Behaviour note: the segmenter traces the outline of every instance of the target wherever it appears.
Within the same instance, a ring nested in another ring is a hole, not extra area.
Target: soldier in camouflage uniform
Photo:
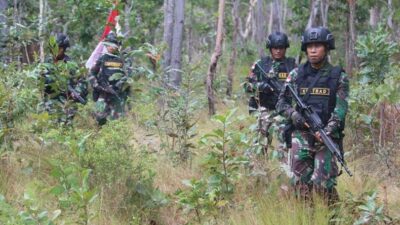
[[[70,47],[69,39],[67,35],[60,33],[56,37],[56,43],[58,47],[58,52],[54,53],[51,57],[47,57],[45,65],[46,71],[43,76],[44,80],[44,108],[49,114],[56,115],[58,122],[66,124],[71,124],[77,109],[76,103],[86,104],[86,100],[88,83],[85,77],[80,77],[77,73],[77,64],[71,61],[70,57],[65,54],[68,47]],[[57,64],[60,62],[65,63],[66,71],[63,71],[64,67]],[[61,73],[66,72],[65,75]]]
[[[106,37],[102,44],[107,48],[107,52],[98,59],[95,65],[91,68],[89,80],[93,88],[93,98],[96,103],[95,116],[99,125],[105,124],[108,118],[111,119],[116,119],[124,115],[125,111],[125,105],[129,91],[129,87],[126,82],[127,80],[127,76],[124,71],[124,62],[119,55],[119,48],[121,44],[115,33],[109,33]]]
[[[343,135],[344,123],[348,106],[349,84],[347,76],[341,67],[335,67],[330,64],[327,57],[330,50],[335,49],[334,38],[330,31],[327,28],[321,27],[310,28],[305,31],[302,37],[301,49],[306,52],[308,61],[291,72],[286,81],[286,85],[292,85],[298,92],[304,103],[312,107],[319,116],[325,126],[325,130],[340,147],[342,146],[341,142]],[[292,100],[289,91],[282,91],[277,104],[277,110],[290,120],[294,128],[292,135],[290,154],[291,155],[290,164],[291,170],[294,174],[293,181],[297,194],[302,197],[309,198],[312,190],[324,196],[329,203],[337,200],[338,196],[335,187],[338,174],[338,167],[336,163],[336,159],[323,143],[318,133],[312,133],[309,129],[301,113],[297,111],[297,108],[292,106]]]
[[[280,90],[276,90],[270,85],[269,81],[272,79],[276,79],[282,86],[287,77],[289,72],[296,67],[295,60],[285,56],[287,47],[289,49],[289,41],[286,34],[279,32],[274,32],[267,37],[266,47],[270,52],[270,56],[264,57],[257,61],[253,66],[245,84],[245,91],[251,94],[249,101],[249,112],[252,113],[257,110],[260,112],[259,117],[259,130],[263,136],[267,137],[268,141],[267,146],[271,143],[272,138],[270,134],[271,126],[274,125],[275,134],[277,134],[278,140],[278,154],[282,161],[285,161],[285,148],[282,136],[282,130],[284,126],[284,119],[275,112],[275,107]]]

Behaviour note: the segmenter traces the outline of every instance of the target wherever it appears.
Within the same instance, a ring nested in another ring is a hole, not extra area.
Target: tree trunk
[[[238,41],[237,41],[239,25],[239,8],[240,0],[234,0],[233,5],[232,11],[234,30],[233,28],[232,47],[232,54],[229,61],[227,76],[228,78],[226,95],[230,97],[232,96],[234,73],[235,64],[237,56],[237,49]]]
[[[310,5],[309,10],[310,14],[306,28],[307,29],[314,26],[315,24],[315,18],[317,13],[315,5],[316,5],[316,0],[311,0],[310,3]]]
[[[260,0],[258,0],[255,12],[255,41],[257,45],[258,52],[261,58],[265,56],[265,46],[263,42],[264,42],[266,34],[266,19],[265,6],[264,1]]]
[[[215,106],[215,99],[213,87],[214,79],[216,71],[218,60],[222,53],[223,35],[224,12],[225,1],[223,0],[219,0],[218,15],[218,20],[217,31],[216,42],[214,52],[212,55],[210,63],[208,70],[206,82],[207,89],[207,93],[209,109],[209,114],[210,116],[215,114],[216,113]]]
[[[6,23],[7,19],[6,15],[5,17],[4,15],[6,14],[5,11],[7,10],[8,6],[8,1],[6,0],[0,0],[0,23]],[[5,48],[1,48],[0,51],[0,59],[1,61],[5,61],[5,57],[2,56],[6,55],[6,53],[7,49]],[[8,31],[7,28],[4,28],[0,30],[1,33],[0,36],[6,36],[8,35]]]
[[[372,28],[376,28],[379,22],[380,12],[380,8],[377,6],[375,6],[369,10],[370,15],[369,24]]]
[[[44,36],[45,18],[45,0],[40,0],[39,3],[39,31],[38,29],[39,43],[40,47],[39,48],[39,56],[40,62],[42,62],[43,63],[45,59],[44,46]]]
[[[320,12],[322,24],[323,27],[327,27],[328,25],[328,16],[329,4],[329,0],[322,0],[320,3]]]
[[[249,4],[248,15],[246,19],[245,26],[244,30],[243,27],[241,20],[239,18],[239,29],[241,38],[245,40],[246,39],[247,39],[252,30],[252,24],[254,7],[257,0],[249,0]]]
[[[346,70],[349,75],[352,75],[354,68],[357,64],[357,60],[355,52],[356,35],[355,24],[356,3],[356,0],[349,0],[347,1],[349,9],[348,26],[348,45],[346,53],[347,53],[347,58],[346,56],[347,62],[347,66]]]
[[[131,35],[131,30],[130,21],[131,13],[133,6],[133,1],[126,0],[125,2],[124,9],[124,17],[125,15],[124,22],[124,28],[125,32],[124,36],[128,36]]]
[[[328,23],[328,19],[329,1],[327,0],[312,0],[310,3],[310,16],[307,25],[306,29],[307,28],[318,26],[322,26],[327,27]]]
[[[167,45],[166,49],[164,53],[164,59],[163,63],[164,71],[171,65],[171,59],[172,39],[173,30],[174,16],[174,0],[164,0],[164,27],[163,40],[166,44]],[[165,78],[168,79],[168,77]]]
[[[8,7],[8,1],[6,0],[0,0],[0,21],[1,23],[5,23],[7,20],[6,16],[5,15],[6,13],[5,12]]]
[[[175,0],[174,19],[174,25],[172,42],[171,59],[171,67],[173,70],[170,74],[170,84],[175,88],[179,88],[181,81],[181,72],[182,48],[183,32],[184,22],[185,0]]]
[[[393,41],[396,42],[398,42],[400,34],[398,31],[398,27],[396,23],[394,23],[393,19],[395,12],[395,10],[393,8],[393,4],[392,0],[389,0],[387,1],[389,13],[387,20],[387,24],[388,26],[392,31],[391,36]]]
[[[278,31],[282,31],[282,12],[281,1],[279,0],[274,0],[271,4],[271,12],[270,10],[271,19],[270,23],[272,23],[272,25],[271,32]]]
[[[187,49],[188,61],[189,65],[192,61],[193,53],[193,26],[194,22],[193,17],[193,8],[194,8],[193,4],[193,0],[191,0],[190,3],[190,8],[189,19],[188,30],[187,35],[188,33],[187,40]]]
[[[285,32],[286,28],[285,29],[287,14],[288,10],[287,5],[287,0],[283,0],[283,10],[282,15],[283,13],[282,18],[282,31]]]

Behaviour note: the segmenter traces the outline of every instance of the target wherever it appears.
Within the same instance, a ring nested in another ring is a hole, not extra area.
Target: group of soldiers
[[[290,45],[286,34],[279,32],[274,32],[268,36],[266,46],[269,51],[270,55],[257,61],[253,66],[245,84],[245,91],[251,94],[249,101],[249,113],[258,111],[259,123],[259,132],[271,141],[271,132],[277,133],[277,150],[280,154],[282,162],[289,166],[293,186],[297,195],[303,198],[310,198],[313,192],[320,194],[331,204],[339,198],[335,187],[337,183],[336,179],[340,174],[336,161],[336,155],[330,151],[322,139],[321,132],[312,130],[299,106],[293,103],[293,95],[287,87],[291,87],[303,103],[317,114],[323,127],[322,133],[327,134],[342,151],[342,143],[345,118],[348,106],[349,84],[347,75],[340,66],[332,66],[328,60],[329,51],[335,49],[334,37],[326,27],[315,27],[304,30],[301,41],[301,50],[307,54],[307,62],[298,66],[293,58],[286,57],[286,50]]]
[[[250,114],[258,110],[259,122],[259,132],[271,142],[271,132],[275,130],[278,144],[277,148],[281,161],[289,165],[292,174],[291,178],[298,195],[306,198],[310,197],[312,191],[322,194],[330,201],[335,201],[338,197],[335,187],[339,171],[334,155],[322,141],[320,132],[312,131],[299,107],[292,104],[292,95],[286,87],[291,85],[305,104],[317,113],[323,125],[324,133],[328,134],[338,146],[342,146],[344,123],[348,105],[349,85],[347,76],[341,67],[331,65],[328,61],[329,51],[335,49],[334,37],[330,31],[324,27],[308,28],[302,35],[301,48],[307,55],[307,62],[297,66],[294,59],[286,56],[286,51],[290,46],[287,35],[280,32],[274,32],[268,36],[266,47],[271,55],[257,61],[253,66],[245,84],[245,91],[252,94],[249,100],[249,108]],[[59,122],[70,123],[77,111],[76,104],[86,104],[89,83],[93,90],[93,99],[95,103],[95,117],[99,125],[105,124],[108,119],[116,119],[124,115],[125,106],[129,93],[128,77],[124,71],[124,62],[119,55],[120,42],[114,33],[110,33],[104,40],[103,44],[107,51],[101,56],[90,70],[88,79],[78,76],[71,71],[65,85],[57,85],[57,71],[48,70],[44,75],[44,106],[49,113],[63,115],[64,117],[59,116]],[[54,64],[63,63],[69,63],[70,59],[65,53],[70,45],[68,37],[64,34],[58,34],[56,40],[59,52],[52,57]]]
[[[48,113],[55,116],[58,122],[65,124],[70,124],[77,111],[77,104],[86,104],[87,100],[89,83],[93,90],[93,100],[95,103],[94,115],[98,124],[101,125],[105,124],[108,119],[116,119],[124,115],[126,104],[130,89],[128,82],[128,77],[124,70],[124,62],[119,53],[121,43],[115,33],[110,32],[102,42],[106,50],[99,58],[91,69],[88,78],[87,78],[76,73],[72,66],[68,67],[69,69],[64,78],[57,69],[57,63],[71,63],[71,58],[65,53],[70,45],[69,38],[65,34],[59,33],[56,38],[57,47],[58,51],[46,62],[55,65],[46,70],[42,75],[44,83],[44,103],[43,101],[44,108]],[[61,83],[62,79],[66,82]]]

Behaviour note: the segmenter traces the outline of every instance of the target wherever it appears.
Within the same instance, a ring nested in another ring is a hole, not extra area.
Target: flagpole
[[[102,43],[103,39],[109,34],[113,27],[115,27],[114,28],[119,26],[118,22],[118,18],[119,14],[117,7],[118,1],[115,1],[107,19],[107,21],[102,35],[99,42],[96,47],[94,51],[91,54],[85,65],[86,68],[91,69],[94,65],[99,57],[103,54],[104,48],[103,44]]]

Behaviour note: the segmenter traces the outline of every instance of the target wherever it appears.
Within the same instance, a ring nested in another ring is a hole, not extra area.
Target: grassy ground
[[[89,109],[83,111],[76,119],[75,135],[59,129],[39,131],[32,130],[45,126],[40,124],[40,119],[29,117],[14,129],[13,151],[2,152],[0,160],[0,193],[17,212],[26,211],[30,208],[46,209],[51,216],[61,203],[51,192],[52,188],[60,183],[52,174],[55,159],[68,166],[81,160],[75,154],[73,149],[79,149],[80,144],[86,134],[102,138],[104,149],[112,148],[118,144],[126,154],[115,159],[123,163],[125,158],[135,166],[128,174],[118,173],[120,165],[115,165],[115,170],[104,170],[116,177],[120,176],[127,178],[131,175],[140,175],[137,180],[150,176],[137,170],[149,167],[154,173],[152,185],[166,195],[170,202],[151,211],[146,203],[127,203],[131,196],[127,195],[132,187],[127,186],[127,179],[116,179],[115,182],[93,187],[99,197],[85,210],[98,213],[87,223],[100,225],[117,224],[155,224],[176,225],[193,224],[254,225],[314,225],[327,224],[333,213],[317,196],[312,205],[296,200],[287,189],[289,182],[281,172],[276,161],[265,161],[262,157],[260,161],[267,172],[263,177],[242,176],[231,199],[231,203],[217,214],[214,218],[205,218],[199,223],[193,213],[186,214],[179,206],[175,194],[177,190],[186,188],[182,181],[194,178],[198,179],[205,175],[199,163],[209,150],[201,148],[192,149],[193,155],[189,163],[181,163],[171,160],[170,153],[163,145],[165,140],[161,138],[157,130],[146,125],[147,121],[156,121],[157,103],[149,104],[145,102],[134,107],[121,124],[116,123],[114,128],[106,128],[112,133],[99,135],[100,130],[96,126]],[[341,199],[349,204],[364,200],[365,193],[378,190],[376,204],[385,206],[385,213],[394,217],[400,216],[400,191],[398,177],[382,177],[381,172],[386,169],[372,156],[356,158],[352,157],[349,166],[354,173],[354,177],[350,178],[345,174],[338,179],[338,190]],[[247,114],[246,99],[239,85],[248,73],[250,62],[241,62],[235,77],[234,95],[231,99],[225,98],[218,99],[217,112],[222,114],[232,108],[238,108],[235,117]],[[197,146],[201,136],[210,132],[217,127],[216,123],[210,120],[205,103],[196,113],[194,119],[197,123],[197,135],[192,142]],[[67,208],[61,212],[61,219],[55,220],[55,224],[77,224],[84,210]],[[355,218],[350,206],[338,206],[338,213],[346,220],[335,224],[352,224]],[[246,131],[255,119],[235,123],[231,129]],[[28,194],[34,200],[34,204],[26,203]],[[140,150],[146,151],[150,156],[137,155]],[[348,142],[346,149],[352,150],[353,144]],[[1,203],[0,205],[0,219],[4,216]],[[218,75],[226,73],[224,65]],[[138,213],[142,213],[144,220],[138,219]],[[103,158],[105,167],[110,163]],[[204,98],[204,94],[195,93]],[[248,174],[244,168],[242,174]],[[123,136],[127,140],[119,140]],[[94,171],[99,168],[91,167]],[[32,215],[40,214],[35,211]],[[137,167],[143,163],[143,167]]]

